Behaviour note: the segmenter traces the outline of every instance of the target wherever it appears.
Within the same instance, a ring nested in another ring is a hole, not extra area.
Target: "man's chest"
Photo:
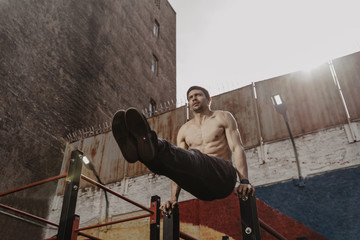
[[[219,124],[219,122],[215,119],[212,119],[208,120],[204,123],[200,125],[196,124],[193,124],[189,126],[185,139],[187,145],[192,146],[192,145],[197,146],[209,143],[219,141],[217,140],[222,139],[225,134],[224,129],[224,127]]]

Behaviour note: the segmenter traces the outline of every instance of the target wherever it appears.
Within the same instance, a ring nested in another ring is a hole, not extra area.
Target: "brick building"
[[[142,0],[98,1],[31,1],[15,0],[0,2],[0,73],[1,77],[0,86],[0,122],[1,162],[0,193],[5,191],[59,174],[66,142],[71,138],[84,134],[93,134],[108,130],[113,113],[118,109],[133,106],[141,109],[150,108],[149,113],[153,114],[156,109],[156,105],[176,99],[176,14],[167,1]],[[43,217],[47,215],[47,203],[55,188],[56,182],[0,198],[1,202]],[[1,239],[39,239],[39,234],[42,230],[41,224],[24,221],[0,208]],[[168,108],[174,107],[168,104]]]

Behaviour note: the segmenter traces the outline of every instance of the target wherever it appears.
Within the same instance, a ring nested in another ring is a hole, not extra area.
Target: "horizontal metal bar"
[[[78,232],[78,235],[80,235],[88,238],[94,240],[102,240],[102,239],[94,237],[90,235],[80,232]]]
[[[73,231],[77,231],[77,232],[86,230],[96,228],[105,226],[115,224],[134,220],[151,216],[152,214],[149,213],[149,214],[142,215],[134,217],[123,219],[117,221],[109,222],[101,224],[90,226],[82,228],[76,229]]]
[[[16,192],[29,188],[45,183],[62,178],[64,178],[68,175],[67,174],[63,174],[54,177],[39,181],[31,184],[16,188],[12,190],[10,190],[6,192],[0,193],[0,197],[4,196],[8,194]]]
[[[187,240],[197,240],[197,239],[189,235],[187,235],[187,234],[180,231],[180,235],[179,233],[180,237],[181,238]]]
[[[134,201],[119,194],[112,190],[97,182],[86,176],[82,175],[81,176],[82,178],[87,181],[107,191],[120,198],[121,198],[126,201],[148,212],[152,214],[154,214],[154,212],[148,208]]]
[[[275,237],[279,240],[287,240],[287,238],[286,238],[279,233],[274,229],[268,225],[263,221],[259,218],[259,223],[260,227],[261,227],[266,231]]]
[[[40,223],[36,221],[31,220],[33,219],[28,219],[24,217],[16,215],[14,214],[16,213],[11,213],[6,211],[0,210],[0,214],[6,215],[6,216],[14,218],[18,220],[26,222],[30,224],[32,224],[36,226],[43,227],[51,229],[57,229],[57,227],[44,225],[43,223]]]
[[[59,225],[55,223],[51,222],[47,220],[34,215],[28,213],[14,208],[10,207],[6,205],[4,205],[0,203],[0,207],[10,210],[15,212],[32,218],[51,225],[58,227]]]

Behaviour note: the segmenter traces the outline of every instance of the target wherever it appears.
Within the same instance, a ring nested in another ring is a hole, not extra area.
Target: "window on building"
[[[155,4],[159,9],[160,7],[160,0],[155,0]]]
[[[159,30],[160,26],[157,20],[155,20],[153,29],[153,33],[155,37],[158,37],[159,35]]]
[[[154,55],[153,54],[152,63],[152,71],[156,76],[158,73],[158,58]]]
[[[156,106],[156,102],[151,98],[149,104],[149,117],[155,116],[154,115]]]

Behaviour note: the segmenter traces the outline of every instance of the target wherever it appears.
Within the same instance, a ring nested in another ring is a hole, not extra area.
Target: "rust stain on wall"
[[[105,184],[107,184],[121,181],[125,177],[132,177],[142,175],[151,172],[141,162],[131,163],[126,162],[111,132],[106,133],[86,138],[82,140],[69,144],[64,155],[64,163],[61,172],[66,172],[67,170],[72,150],[78,149],[84,153],[92,162],[101,180]],[[164,139],[176,145],[176,139],[177,133],[182,124],[186,122],[186,107],[181,107],[179,108],[148,119],[148,121],[153,130],[157,132],[159,137]],[[93,172],[84,166],[81,173],[95,180],[97,179]],[[85,181],[81,181],[80,186],[82,188],[92,186],[92,184]],[[58,193],[63,192],[59,188]],[[64,180],[61,185],[64,186]]]
[[[176,145],[176,141],[177,133],[180,128],[186,121],[186,107],[184,106],[168,112],[167,112],[149,119],[148,120],[150,125],[157,133],[159,138],[165,139],[166,140]]]

